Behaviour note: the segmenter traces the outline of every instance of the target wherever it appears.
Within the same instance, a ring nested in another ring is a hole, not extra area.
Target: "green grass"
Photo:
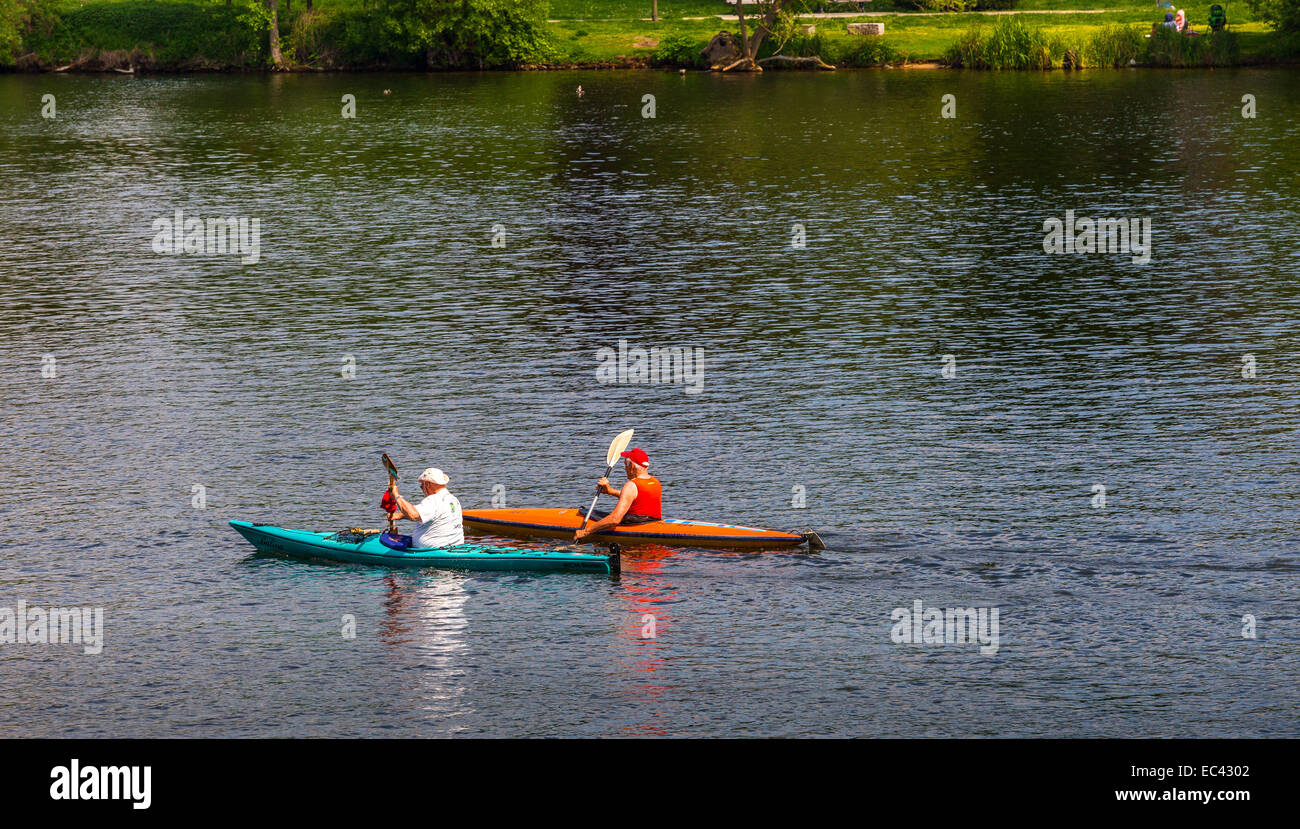
[[[61,4],[65,22],[53,33],[30,35],[23,51],[35,51],[45,65],[66,63],[89,51],[126,51],[136,49],[173,68],[205,64],[256,65],[263,59],[264,45],[253,39],[219,0],[67,0]],[[552,0],[548,18],[552,51],[546,62],[557,64],[616,64],[633,62],[691,66],[690,56],[720,30],[736,28],[734,23],[716,17],[727,9],[721,0],[660,0],[660,21],[649,22],[650,0]],[[783,54],[819,54],[829,62],[850,66],[899,61],[940,61],[975,25],[990,31],[1005,16],[968,13],[935,15],[915,14],[905,0],[877,0],[868,7],[875,10],[901,9],[885,16],[804,20],[817,27],[815,37],[800,37],[787,46]],[[1164,14],[1154,3],[1129,0],[1018,0],[1017,11],[1112,9],[1104,14],[1081,13],[1016,15],[1049,42],[1081,52],[1085,66],[1109,65],[1118,61],[1097,38],[1109,30],[1113,42],[1115,27],[1146,33]],[[305,0],[293,0],[292,13],[281,13],[286,44],[305,43],[300,57],[320,65],[347,50],[329,41],[347,33],[328,24],[330,15],[346,12],[352,19],[363,13],[364,0],[318,0],[313,5],[326,22],[295,32],[295,22],[306,6]],[[1247,60],[1296,59],[1300,54],[1300,38],[1280,38],[1261,22],[1251,20],[1247,4],[1228,3],[1230,28],[1236,33],[1241,56]],[[1203,59],[1196,51],[1206,45],[1177,43],[1155,62],[1170,66]],[[885,23],[885,37],[876,40],[848,34],[846,24],[855,20]],[[383,59],[379,51],[356,48],[354,64],[371,65]],[[1194,26],[1203,29],[1209,2],[1190,8]]]
[[[700,48],[720,29],[729,28],[722,20],[694,21],[664,19],[655,24],[648,21],[566,20],[552,24],[555,41],[568,61],[612,62],[633,58],[650,59],[655,49],[634,44],[688,36],[696,37]],[[894,52],[910,61],[938,61],[973,25],[991,26],[1002,17],[968,13],[931,16],[904,14],[870,18],[826,19],[806,22],[816,26],[817,35],[826,48],[823,58],[833,63],[863,40],[861,36],[847,34],[847,23],[855,20],[885,22],[885,41]],[[1125,26],[1145,35],[1154,21],[1154,5],[1140,10],[1127,10],[1104,15],[1087,14],[1027,15],[1020,18],[1041,29],[1046,36],[1080,50],[1107,26]],[[1242,55],[1270,56],[1264,48],[1276,39],[1263,23],[1239,23],[1230,27],[1240,35]]]

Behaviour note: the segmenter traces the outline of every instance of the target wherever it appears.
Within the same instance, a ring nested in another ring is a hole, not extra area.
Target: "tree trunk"
[[[652,22],[658,22],[657,4],[657,0],[653,0],[652,5]]]
[[[805,57],[795,57],[780,55],[773,55],[756,62],[761,66],[765,68],[771,67],[793,69],[835,70],[835,67],[824,62],[819,56]]]
[[[267,0],[267,5],[270,11],[269,42],[271,60],[273,69],[282,71],[285,67],[280,47],[280,39],[278,17],[278,0]]]
[[[735,5],[738,19],[739,35],[742,56],[740,60],[723,69],[723,71],[737,70],[762,72],[762,68],[757,62],[756,57],[762,43],[779,17],[782,9],[792,4],[794,0],[769,0],[761,5],[763,12],[752,33],[748,34],[742,1],[736,0]]]
[[[793,0],[772,0],[764,5],[764,11],[760,20],[756,25],[753,32],[748,39],[744,38],[743,23],[741,36],[746,55],[751,62],[756,61],[757,53],[763,41],[772,29],[778,19],[783,8],[791,4]]]

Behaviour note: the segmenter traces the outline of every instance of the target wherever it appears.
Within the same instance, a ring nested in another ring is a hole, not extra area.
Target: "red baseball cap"
[[[648,466],[649,462],[649,458],[646,452],[640,448],[634,448],[631,450],[622,452],[620,456],[631,460],[635,463],[641,466]]]

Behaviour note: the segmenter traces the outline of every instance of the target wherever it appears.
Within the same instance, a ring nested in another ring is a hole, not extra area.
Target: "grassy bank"
[[[1059,67],[1067,51],[1087,54],[1094,39],[1121,27],[1143,42],[1134,59],[1139,65],[1200,65],[1204,42],[1189,36],[1175,43],[1159,41],[1150,49],[1144,36],[1164,14],[1153,3],[1124,0],[1020,0],[1010,15],[973,13],[932,14],[915,11],[906,0],[878,0],[868,5],[871,14],[846,17],[802,17],[800,24],[815,27],[815,34],[794,37],[781,48],[781,55],[818,55],[834,65],[847,67],[914,62],[953,63],[953,46],[969,39],[977,29],[989,37],[1003,18],[1011,16],[1051,45],[1052,65]],[[560,61],[576,64],[652,61],[657,52],[668,52],[679,59],[661,61],[666,65],[685,65],[684,55],[697,53],[720,29],[735,31],[735,21],[717,18],[723,6],[711,0],[667,0],[659,3],[661,21],[648,20],[649,3],[628,4],[625,0],[553,0],[550,18]],[[1236,44],[1231,58],[1216,52],[1217,65],[1300,60],[1300,42],[1277,35],[1263,21],[1252,18],[1244,3],[1233,4],[1230,25]],[[885,37],[877,39],[848,34],[848,24],[857,22],[885,23]],[[1191,10],[1193,28],[1207,31],[1208,2],[1202,10]],[[777,45],[769,42],[759,56],[771,54]],[[1104,65],[1084,59],[1082,66]]]
[[[1122,65],[1185,66],[1294,61],[1300,58],[1300,38],[1277,35],[1242,2],[1229,4],[1231,36],[1214,38],[1142,37],[1164,13],[1152,3],[1129,0],[1018,0],[1011,14],[917,12],[910,0],[875,0],[865,16],[805,17],[798,22],[815,30],[798,33],[783,43],[770,38],[759,55],[818,56],[842,68],[926,61],[982,68],[1023,68]],[[160,71],[267,68],[269,57],[265,24],[248,0],[227,4],[221,0],[0,0],[0,4],[28,3],[42,10],[11,45],[10,65],[20,69],[136,69]],[[660,0],[658,21],[649,20],[650,0],[553,0],[537,19],[535,34],[510,30],[498,36],[524,42],[478,60],[444,61],[447,67],[569,66],[584,67],[650,66],[703,68],[697,52],[719,31],[737,29],[721,0]],[[317,0],[309,11],[304,0],[279,0],[281,44],[287,65],[302,69],[425,69],[426,51],[399,40],[380,0]],[[884,22],[884,37],[849,35],[848,22]],[[1193,28],[1205,31],[1209,4],[1190,9]],[[844,10],[846,6],[810,0],[808,8]],[[1031,58],[1013,53],[1018,47],[1033,51]],[[1008,5],[1009,0],[984,0],[990,5]]]

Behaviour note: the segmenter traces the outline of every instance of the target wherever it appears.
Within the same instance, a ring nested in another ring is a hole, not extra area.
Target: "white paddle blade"
[[[618,461],[622,452],[626,450],[634,434],[634,429],[629,429],[617,436],[610,445],[607,455],[607,466],[614,466]]]

